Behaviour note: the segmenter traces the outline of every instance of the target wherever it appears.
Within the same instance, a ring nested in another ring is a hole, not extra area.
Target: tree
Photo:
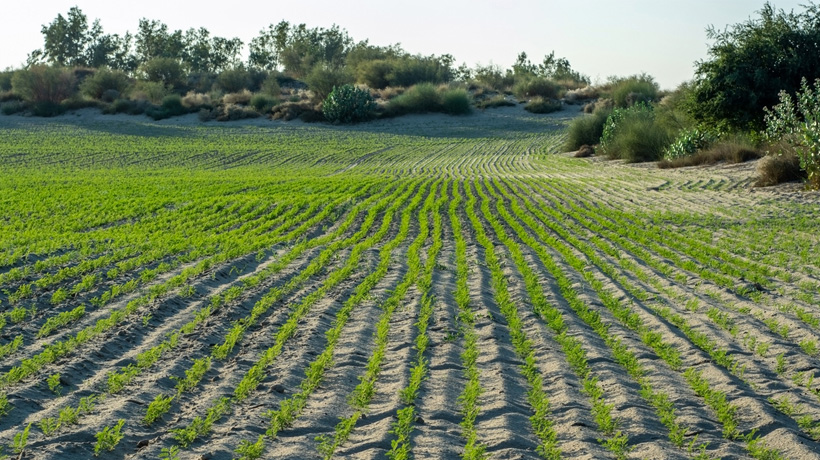
[[[694,118],[700,122],[731,128],[752,129],[763,129],[764,107],[772,107],[779,102],[778,95],[781,90],[793,95],[799,90],[802,78],[813,79],[820,77],[820,7],[810,3],[802,13],[788,12],[774,9],[771,4],[766,3],[756,18],[718,30],[713,27],[707,29],[707,37],[714,41],[708,51],[709,59],[696,63],[696,76],[692,99],[687,108]]]
[[[51,24],[42,26],[41,32],[44,37],[44,43],[43,56],[47,61],[60,66],[77,66],[86,64],[86,46],[89,41],[88,23],[87,18],[78,7],[72,7],[65,18],[60,13]]]

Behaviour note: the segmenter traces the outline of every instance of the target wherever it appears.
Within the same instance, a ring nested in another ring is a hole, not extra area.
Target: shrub
[[[80,85],[80,91],[85,95],[95,99],[102,100],[104,95],[108,92],[109,97],[111,95],[110,91],[116,91],[117,95],[111,98],[108,102],[112,101],[121,95],[125,94],[131,83],[130,79],[127,74],[119,70],[110,70],[105,68],[101,68],[92,75],[86,78]]]
[[[147,110],[146,109],[146,114],[153,119],[158,120],[189,113],[189,110],[183,105],[181,96],[177,94],[172,94],[163,98],[162,103],[159,107],[153,107]]]
[[[393,67],[388,60],[381,59],[362,62],[357,68],[357,81],[366,85],[371,88],[378,89],[383,89],[391,85],[388,76]]]
[[[422,83],[411,87],[399,96],[389,101],[387,108],[388,112],[399,114],[435,112],[439,110],[441,106],[441,100],[440,95],[436,88],[430,83]]]
[[[658,85],[650,75],[642,74],[614,80],[611,82],[610,91],[610,97],[613,99],[615,106],[623,108],[632,106],[639,103],[649,103],[657,100],[659,89]]]
[[[260,113],[266,113],[270,111],[278,102],[276,98],[267,94],[259,93],[252,96],[250,100],[250,106],[255,110]]]
[[[0,92],[6,92],[12,90],[12,79],[14,72],[10,70],[0,71]]]
[[[794,95],[800,88],[803,76],[810,79],[820,77],[820,5],[810,4],[801,13],[778,11],[766,2],[757,17],[722,29],[709,28],[706,33],[712,44],[708,51],[708,59],[696,63],[696,80],[689,110],[697,121],[711,125],[725,125],[730,128],[747,129],[764,129],[764,107],[771,107],[778,103],[778,93],[782,90]]]
[[[278,99],[281,93],[281,88],[276,75],[272,73],[265,78],[260,87],[260,92],[264,94]]]
[[[755,185],[760,187],[765,186],[771,186],[786,182],[801,180],[806,177],[805,171],[801,170],[800,164],[800,160],[794,152],[784,151],[779,154],[770,154],[761,159],[757,166],[758,177]]]
[[[655,161],[661,158],[665,149],[672,141],[670,134],[657,123],[651,106],[643,104],[638,104],[632,107],[624,109],[615,109],[606,121],[601,140],[601,148],[606,155],[613,159],[623,159],[629,162]]]
[[[698,151],[707,148],[718,139],[718,135],[712,131],[694,128],[696,129],[690,129],[682,130],[675,139],[664,152],[663,159],[671,160],[695,154]]]
[[[242,119],[257,118],[261,115],[254,110],[235,104],[227,104],[219,109],[215,119],[220,122],[241,120]]]
[[[591,86],[587,85],[587,86],[580,88],[567,91],[564,95],[564,99],[569,102],[572,103],[578,102],[586,100],[594,99],[598,97],[598,90]]]
[[[248,105],[250,102],[252,97],[252,93],[246,89],[239,92],[226,94],[222,98],[222,102],[225,104],[235,104]]]
[[[475,103],[476,107],[482,110],[486,109],[490,109],[498,107],[511,107],[516,105],[515,102],[508,99],[502,94],[497,94],[491,97],[487,97]]]
[[[22,97],[25,101],[33,103],[43,108],[56,106],[65,99],[69,98],[73,94],[75,81],[73,73],[69,69],[51,67],[42,65],[35,65],[26,69],[16,71],[12,77],[12,87],[14,92]]]
[[[707,148],[699,151],[691,155],[669,159],[664,159],[658,163],[658,167],[663,169],[702,165],[710,165],[722,162],[733,164],[744,162],[760,158],[763,154],[747,141],[741,140],[737,138],[718,141]]]
[[[209,94],[196,93],[191,91],[186,94],[182,99],[182,103],[186,108],[191,109],[198,109],[196,108],[207,107],[209,108],[213,105]]]
[[[796,105],[791,96],[785,91],[780,92],[780,102],[771,110],[766,109],[766,127],[765,136],[770,142],[785,141],[793,147],[802,169],[806,171],[810,186],[815,189],[820,189],[820,79],[815,81],[812,89],[804,78],[801,83],[801,88],[796,97]]]
[[[147,101],[153,104],[159,104],[163,99],[166,96],[171,92],[171,88],[160,82],[142,81],[138,81],[135,86],[131,96],[136,100],[142,100]]]
[[[354,123],[368,120],[373,118],[375,109],[375,102],[368,91],[351,85],[343,85],[332,90],[325,100],[322,107],[322,112],[326,120],[333,123]]]
[[[26,106],[22,101],[16,100],[0,103],[0,111],[5,115],[10,115],[21,112],[25,110]]]
[[[498,91],[506,91],[515,84],[513,72],[505,72],[499,67],[495,65],[489,65],[487,66],[477,66],[475,70],[473,79],[480,84]]]
[[[353,82],[352,78],[347,72],[340,70],[332,69],[320,64],[314,67],[304,80],[312,92],[316,101],[321,101],[325,100],[335,87],[339,87]]]
[[[546,99],[558,99],[561,88],[557,83],[549,79],[541,77],[533,77],[522,80],[513,86],[513,94],[520,99],[525,99],[539,97]]]
[[[251,78],[250,74],[246,69],[240,68],[236,68],[223,71],[216,77],[216,84],[219,89],[226,93],[237,93],[248,89],[251,84]]]
[[[594,145],[598,144],[603,133],[605,123],[613,109],[602,108],[595,111],[590,115],[576,118],[571,122],[569,126],[567,139],[564,145],[565,151],[575,151],[585,144],[590,145]]]
[[[140,67],[140,73],[145,81],[160,83],[165,86],[177,88],[182,86],[185,78],[185,73],[182,64],[177,60],[172,58],[158,57],[144,62]]]
[[[441,96],[441,104],[443,112],[452,115],[465,115],[471,113],[471,98],[468,92],[464,89],[451,89],[443,92]]]
[[[559,100],[536,97],[530,101],[525,105],[524,109],[532,113],[542,114],[553,113],[562,109],[562,104]]]
[[[324,120],[324,117],[321,111],[317,110],[313,104],[304,101],[294,102],[289,101],[275,106],[272,110],[272,118],[275,120],[280,120],[289,121],[297,118],[302,120],[311,122]]]
[[[584,144],[578,149],[574,155],[574,157],[579,158],[583,158],[592,156],[594,153],[594,149],[589,145]]]

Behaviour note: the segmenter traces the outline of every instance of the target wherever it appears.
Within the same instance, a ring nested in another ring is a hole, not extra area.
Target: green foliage
[[[796,96],[796,103],[786,91],[780,91],[780,102],[772,110],[764,109],[766,113],[765,119],[766,125],[765,137],[772,143],[776,143],[782,139],[793,147],[799,161],[801,168],[807,172],[810,186],[815,189],[820,189],[820,79],[815,81],[813,88],[803,78],[800,90]]]
[[[149,405],[143,418],[143,423],[150,425],[160,418],[164,414],[170,410],[173,399],[174,401],[174,396],[164,396],[161,394],[156,396],[154,400]]]
[[[497,91],[507,91],[514,85],[515,81],[513,73],[509,71],[505,73],[499,66],[495,65],[480,66],[480,65],[473,70],[473,80],[479,84],[484,85]]]
[[[62,387],[60,379],[61,379],[61,375],[58,373],[56,373],[51,375],[47,378],[46,382],[50,391],[55,394],[59,396],[62,391]]]
[[[700,150],[707,148],[719,138],[713,131],[694,128],[696,129],[688,129],[681,131],[675,139],[664,151],[663,157],[667,160],[671,160],[691,155]]]
[[[142,79],[151,82],[158,83],[170,88],[177,88],[182,86],[185,81],[185,71],[181,62],[177,59],[166,57],[157,57],[144,62],[139,69],[139,73]]]
[[[564,145],[564,150],[569,151],[573,151],[577,150],[583,145],[595,145],[599,143],[604,131],[604,127],[612,111],[608,109],[597,109],[592,114],[575,118],[570,124],[568,130],[567,139]]]
[[[441,104],[443,112],[452,115],[465,115],[471,113],[472,109],[472,100],[469,93],[464,89],[449,89],[451,90],[444,91],[441,96]]]
[[[55,106],[72,95],[74,91],[75,80],[72,72],[68,69],[40,65],[36,65],[25,69],[16,71],[12,78],[13,91],[26,101],[44,106],[48,105]]]
[[[322,108],[323,115],[329,122],[336,123],[354,123],[368,120],[374,117],[375,103],[369,91],[348,84],[333,88],[333,89],[324,101]]]
[[[189,113],[188,108],[183,105],[181,96],[177,94],[171,94],[164,97],[160,106],[158,107],[152,107],[146,110],[146,114],[153,119],[158,120]]]
[[[248,89],[251,84],[251,76],[249,71],[240,67],[238,68],[223,70],[216,78],[216,84],[219,89],[226,93],[236,93]]]
[[[321,101],[325,100],[334,88],[343,86],[352,83],[352,76],[344,70],[339,70],[320,64],[313,67],[309,74],[306,76],[305,81],[308,85],[309,89],[313,92],[316,101]]]
[[[266,95],[276,98],[280,98],[281,89],[277,77],[274,73],[270,73],[263,81],[260,86],[260,92]]]
[[[80,91],[85,95],[94,99],[102,99],[104,94],[111,91],[116,91],[116,95],[114,99],[124,95],[131,84],[131,80],[125,72],[118,70],[112,70],[105,68],[100,68],[92,76],[86,77],[80,85]]]
[[[632,106],[639,103],[643,103],[647,104],[656,101],[658,96],[659,87],[652,77],[646,74],[642,74],[619,79],[615,79],[610,82],[610,94],[617,107],[623,108]]]
[[[558,99],[561,89],[559,85],[550,79],[543,77],[530,77],[517,82],[513,87],[513,94],[520,99],[526,99],[538,97],[546,99]]]
[[[775,9],[773,5],[767,2],[758,13],[759,17],[721,29],[710,27],[707,31],[707,36],[713,43],[709,50],[709,58],[696,64],[696,79],[690,112],[696,120],[711,125],[725,126],[742,129],[762,129],[764,125],[764,107],[772,107],[778,103],[778,92],[783,91],[793,95],[801,88],[801,78],[820,78],[820,6],[810,3],[803,12],[787,12]]]
[[[651,106],[644,104],[638,104],[628,108],[615,109],[607,119],[601,139],[601,147],[603,152],[612,159],[623,159],[629,162],[655,161],[661,159],[664,151],[672,141],[670,134],[656,122],[654,112]]]
[[[120,419],[117,424],[112,427],[104,427],[102,431],[96,434],[97,441],[94,447],[94,456],[99,456],[104,451],[112,451],[121,440],[123,436],[121,429],[125,423],[125,419]]]
[[[30,429],[33,423],[29,423],[23,431],[14,435],[12,447],[14,453],[18,454],[22,454],[26,447],[29,435]]]
[[[252,96],[249,102],[249,105],[254,108],[257,112],[262,113],[267,113],[279,102],[277,98],[263,93],[259,93]]]
[[[553,113],[562,109],[562,104],[560,100],[552,99],[548,99],[540,97],[536,97],[528,102],[525,106],[524,109],[532,113],[543,114]]]

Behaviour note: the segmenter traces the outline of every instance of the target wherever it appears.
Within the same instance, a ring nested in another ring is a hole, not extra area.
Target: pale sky
[[[309,27],[327,27],[336,24],[347,30],[355,41],[367,39],[378,46],[399,43],[409,52],[424,54],[453,54],[458,64],[497,64],[504,68],[511,66],[519,52],[524,51],[535,64],[553,49],[558,57],[566,57],[575,69],[601,82],[611,75],[622,76],[645,72],[655,77],[663,89],[671,89],[693,77],[693,63],[707,57],[708,42],[705,30],[710,24],[720,28],[749,19],[763,6],[764,0],[591,0],[585,1],[547,0],[421,0],[398,2],[386,0],[343,1],[335,0],[242,2],[216,1],[179,2],[171,0],[142,0],[125,2],[108,0],[36,0],[32,2],[7,2],[2,8],[4,19],[0,34],[0,68],[21,66],[29,52],[42,46],[41,27],[77,5],[91,21],[99,17],[106,33],[136,32],[139,18],[161,20],[172,30],[205,27],[215,36],[238,37],[246,44],[269,24],[285,20],[295,24],[304,23]],[[771,2],[776,8],[801,10],[807,0],[775,0]]]

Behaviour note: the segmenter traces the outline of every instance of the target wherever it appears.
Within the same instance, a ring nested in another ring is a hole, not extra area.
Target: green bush
[[[594,145],[598,144],[603,133],[605,123],[613,109],[601,108],[596,110],[591,114],[576,118],[569,124],[568,135],[564,147],[565,151],[575,151],[584,145]]]
[[[471,113],[472,109],[471,98],[468,92],[464,89],[452,89],[444,92],[441,96],[441,104],[443,112],[452,115],[465,115]]]
[[[562,109],[562,104],[559,100],[536,97],[530,101],[525,105],[524,109],[532,113],[542,114],[553,113]]]
[[[0,71],[0,92],[11,91],[12,87],[12,79],[14,72],[10,70],[5,71]]]
[[[655,161],[661,159],[664,151],[672,141],[672,136],[656,121],[654,112],[651,106],[644,104],[638,104],[629,108],[622,108],[613,110],[605,124],[601,140],[601,150],[609,157],[613,159],[623,159],[629,162]]]
[[[639,103],[649,103],[657,100],[659,91],[658,85],[650,75],[642,74],[614,80],[611,84],[610,95],[616,106],[623,108],[632,106]]]
[[[493,108],[508,106],[515,106],[516,103],[507,99],[504,95],[499,94],[495,96],[486,98],[476,102],[476,107],[480,109]]]
[[[236,68],[223,71],[216,77],[216,84],[219,89],[226,93],[237,93],[249,88],[251,84],[251,75],[246,69],[240,68]]]
[[[0,111],[5,115],[10,115],[24,111],[26,109],[26,105],[21,101],[18,100],[14,101],[10,101],[0,104]]]
[[[520,99],[526,99],[538,97],[546,99],[558,99],[560,94],[561,88],[557,83],[549,79],[541,77],[533,77],[524,79],[513,86],[513,94]]]
[[[333,123],[354,123],[368,120],[374,117],[375,103],[369,92],[365,89],[358,88],[352,85],[343,85],[332,90],[325,100],[322,106],[322,111],[326,120]]]
[[[281,88],[279,84],[277,76],[271,72],[263,81],[260,86],[260,92],[264,94],[278,99],[281,93]]]
[[[696,129],[686,129],[679,132],[677,136],[664,152],[663,158],[667,160],[672,160],[692,155],[698,151],[706,148],[718,140],[718,134],[710,130]]]
[[[138,100],[144,100],[154,104],[161,104],[163,98],[171,93],[171,88],[160,82],[142,81],[137,81],[131,95],[132,98]]]
[[[157,57],[144,62],[140,67],[140,73],[143,79],[152,82],[159,83],[174,88],[180,88],[186,80],[186,76],[182,65],[178,60],[171,58]]]
[[[803,12],[788,12],[775,10],[771,4],[765,3],[758,17],[721,29],[709,28],[706,35],[712,43],[708,53],[708,59],[696,63],[696,79],[689,111],[697,121],[710,125],[724,125],[729,128],[762,130],[765,126],[764,107],[771,107],[778,103],[778,93],[782,90],[794,95],[800,88],[802,77],[812,79],[820,77],[820,5],[810,3]]]
[[[111,99],[115,99],[119,96],[124,95],[131,84],[130,78],[123,72],[119,70],[113,70],[102,68],[96,71],[93,75],[86,78],[80,85],[80,91],[85,95],[97,100],[101,100],[107,91],[117,91],[117,96]]]
[[[339,87],[353,82],[352,76],[343,70],[333,69],[319,63],[312,69],[305,79],[305,82],[314,95],[316,102],[325,100],[335,87]]]
[[[39,105],[42,109],[36,109],[34,113],[47,113],[64,100],[72,96],[74,92],[75,78],[70,69],[52,67],[41,65],[35,65],[26,69],[16,71],[12,77],[12,90],[26,101]]]
[[[797,94],[795,100],[785,91],[781,91],[779,95],[780,101],[772,110],[765,109],[766,130],[765,135],[767,140],[773,143],[783,140],[792,146],[799,160],[800,166],[807,174],[810,186],[815,189],[820,189],[820,79],[816,80],[813,87],[809,86],[805,78],[801,83],[801,89]]]
[[[274,97],[267,94],[258,93],[251,97],[249,105],[254,108],[257,112],[262,113],[267,113],[278,103],[278,99]]]
[[[389,112],[397,114],[437,112],[441,110],[441,96],[434,85],[427,83],[422,83],[409,88],[402,94],[390,100],[387,106]]]
[[[161,105],[158,107],[152,107],[146,110],[146,114],[150,117],[156,120],[159,120],[188,113],[190,112],[183,104],[181,95],[176,94],[172,94],[163,98]]]

